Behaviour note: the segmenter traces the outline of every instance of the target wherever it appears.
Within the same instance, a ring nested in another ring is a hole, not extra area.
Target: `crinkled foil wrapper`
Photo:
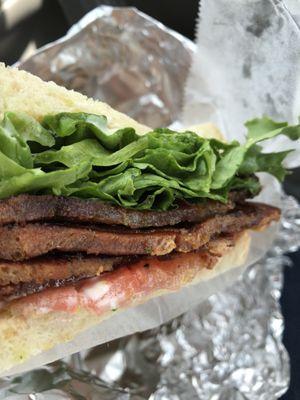
[[[183,106],[183,97],[184,87],[191,63],[192,54],[195,49],[194,43],[175,32],[166,28],[159,22],[133,8],[113,8],[104,6],[95,9],[84,17],[81,21],[71,28],[67,36],[43,48],[29,59],[21,64],[21,68],[29,71],[46,80],[51,80],[70,89],[76,90],[91,97],[100,99],[110,104],[114,108],[131,116],[140,122],[152,127],[167,126],[177,120]]]
[[[290,263],[284,252],[296,250],[299,244],[300,224],[300,207],[294,199],[283,195],[283,216],[275,245],[260,262],[249,267],[237,284],[225,291],[212,296],[196,308],[160,328],[114,341],[19,376],[0,380],[0,399],[20,400],[99,399],[103,400],[148,399],[154,400],[187,399],[241,400],[246,399],[276,399],[287,390],[289,379],[289,363],[287,353],[281,341],[284,324],[279,305],[282,283],[282,267]],[[134,9],[102,7],[90,13],[74,27],[66,37],[44,48],[24,63],[21,67],[38,75],[108,102],[116,108],[151,126],[167,125],[177,120],[182,106],[184,86],[195,45],[181,36]]]

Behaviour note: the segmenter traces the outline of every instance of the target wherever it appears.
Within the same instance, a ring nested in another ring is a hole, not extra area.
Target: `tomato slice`
[[[156,257],[143,258],[142,260],[128,266],[123,266],[114,271],[103,274],[99,277],[87,279],[72,286],[48,289],[36,294],[30,295],[17,301],[23,312],[32,312],[45,313],[53,311],[64,311],[68,313],[74,313],[80,308],[85,308],[92,312],[99,314],[105,313],[129,305],[134,301],[140,302],[143,298],[148,297],[156,291],[175,291],[193,280],[201,268],[210,267],[217,261],[218,257],[210,255],[208,252],[197,252],[193,253],[178,253],[174,255],[160,258]]]

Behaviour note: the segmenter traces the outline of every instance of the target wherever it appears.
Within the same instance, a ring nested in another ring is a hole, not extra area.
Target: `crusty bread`
[[[85,308],[81,308],[74,313],[68,313],[59,311],[47,313],[39,312],[31,312],[29,318],[26,314],[26,310],[22,310],[21,314],[18,307],[14,303],[0,313],[0,342],[2,343],[0,355],[0,372],[8,370],[14,366],[23,362],[43,351],[48,350],[60,343],[72,340],[79,333],[121,311],[122,307],[116,311],[98,315]],[[194,276],[190,276],[187,270],[185,276],[181,281],[181,287],[191,284],[197,284],[213,278],[233,268],[240,266],[245,262],[248,252],[250,241],[249,233],[245,231],[237,238],[235,246],[229,248],[212,269],[206,268],[206,265],[199,264],[198,273]],[[131,307],[145,302],[152,298],[166,294],[171,290],[155,290],[146,297],[135,299],[127,306]]]
[[[0,355],[0,372],[8,370],[14,366],[27,360],[31,357],[60,343],[71,340],[75,335],[109,317],[113,312],[98,316],[87,309],[82,308],[73,313],[59,311],[47,313],[35,313],[33,310],[30,316],[21,314],[17,310],[17,302],[5,307],[0,313],[0,343],[2,343]],[[139,134],[147,132],[150,128],[140,124],[125,115],[114,110],[109,106],[101,102],[92,100],[76,92],[67,90],[51,82],[44,82],[38,78],[26,72],[4,66],[0,62],[0,119],[5,111],[25,112],[40,120],[46,114],[56,113],[65,111],[74,112],[81,111],[104,115],[108,118],[108,123],[110,128],[134,127]],[[211,270],[199,264],[199,272],[189,280],[188,274],[181,285],[193,284],[210,279],[218,275],[243,264],[248,254],[250,239],[248,232],[244,232],[237,240],[235,245],[226,252]],[[215,137],[221,140],[222,136],[213,124],[204,124],[190,128],[205,137]],[[134,300],[128,306],[133,306],[146,301],[151,298],[161,295],[170,291],[155,290],[146,298]]]

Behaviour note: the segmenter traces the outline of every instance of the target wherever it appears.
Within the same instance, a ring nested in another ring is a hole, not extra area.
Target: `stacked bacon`
[[[206,267],[211,269],[227,248],[234,245],[237,236],[242,232],[249,229],[260,229],[279,219],[280,215],[279,209],[267,205],[245,201],[246,192],[232,192],[227,204],[209,200],[197,205],[182,203],[175,209],[167,211],[139,211],[122,208],[98,201],[47,195],[19,195],[0,201],[0,299],[6,301],[40,291],[46,288],[63,286],[73,284],[78,281],[138,263],[149,269],[154,261],[163,260],[181,261],[183,254],[188,253],[194,257],[201,255],[202,265],[204,255]]]

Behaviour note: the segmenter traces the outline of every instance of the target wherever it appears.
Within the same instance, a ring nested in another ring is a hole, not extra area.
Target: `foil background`
[[[278,301],[281,293],[283,265],[289,265],[289,260],[283,252],[296,250],[299,245],[300,221],[300,207],[294,199],[283,195],[283,217],[275,245],[260,262],[250,267],[236,285],[225,291],[213,296],[190,312],[157,329],[114,341],[25,374],[12,378],[5,378],[0,381],[0,398],[12,400],[97,399],[109,400],[116,399],[186,400],[197,399],[231,400],[250,399],[276,399],[287,390],[289,379],[289,366],[287,353],[282,344],[283,321]],[[133,9],[101,7],[88,14],[65,38],[44,48],[21,66],[45,79],[50,79],[108,102],[117,109],[128,113],[141,122],[152,126],[166,125],[178,119],[183,101],[183,90],[194,47],[192,43],[141,13]]]
[[[195,45],[189,40],[164,26],[150,17],[132,8],[113,8],[106,6],[102,6],[89,13],[71,29],[66,37],[41,49],[37,53],[21,64],[22,69],[28,70],[46,80],[52,80],[70,89],[76,90],[94,98],[98,98],[108,103],[114,108],[131,116],[140,122],[152,127],[166,126],[177,120],[183,106],[183,95],[185,83],[191,63],[191,58]]]

